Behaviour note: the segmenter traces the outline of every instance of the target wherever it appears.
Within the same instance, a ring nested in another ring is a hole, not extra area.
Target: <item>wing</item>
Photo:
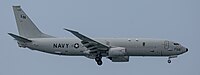
[[[79,32],[67,29],[63,29],[66,30],[70,32],[81,40],[83,40],[81,42],[85,47],[93,52],[93,51],[97,51],[101,50],[108,51],[109,50],[109,46],[106,45],[96,41],[81,34]]]

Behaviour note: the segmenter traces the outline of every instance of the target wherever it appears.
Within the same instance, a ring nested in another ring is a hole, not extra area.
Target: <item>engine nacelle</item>
[[[116,57],[107,57],[113,62],[128,62],[129,60],[129,56],[120,56]]]
[[[109,53],[109,57],[123,56],[125,56],[127,53],[126,49],[122,47],[113,47],[115,48],[110,48],[108,55]]]

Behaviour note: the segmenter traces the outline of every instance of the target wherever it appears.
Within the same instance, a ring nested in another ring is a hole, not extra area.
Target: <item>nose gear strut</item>
[[[168,61],[166,62],[171,63],[171,60],[169,59],[173,58],[177,58],[177,55],[172,55],[174,56],[169,56],[168,59]]]

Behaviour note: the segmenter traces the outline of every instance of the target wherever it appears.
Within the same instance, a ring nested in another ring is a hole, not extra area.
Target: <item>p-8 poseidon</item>
[[[98,65],[102,65],[102,57],[105,57],[109,59],[113,62],[128,62],[130,56],[151,56],[164,57],[168,57],[168,63],[172,63],[171,62],[170,58],[175,58],[179,55],[184,53],[188,51],[189,50],[185,47],[184,47],[178,43],[171,41],[167,40],[155,39],[135,38],[90,38],[76,31],[68,29],[63,29],[71,33],[78,38],[59,38],[49,35],[46,34],[40,31],[31,20],[25,13],[21,8],[20,6],[13,6],[13,9],[16,20],[19,35],[11,34],[13,33],[7,33],[11,36],[16,40],[17,40],[18,46],[24,48],[28,48],[32,50],[36,50],[47,53],[59,55],[74,56],[84,56],[91,59],[94,59]]]

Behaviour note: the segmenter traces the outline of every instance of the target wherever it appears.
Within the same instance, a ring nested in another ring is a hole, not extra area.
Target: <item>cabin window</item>
[[[174,45],[179,45],[179,43],[174,43]]]
[[[143,42],[143,46],[145,46],[145,42]]]

